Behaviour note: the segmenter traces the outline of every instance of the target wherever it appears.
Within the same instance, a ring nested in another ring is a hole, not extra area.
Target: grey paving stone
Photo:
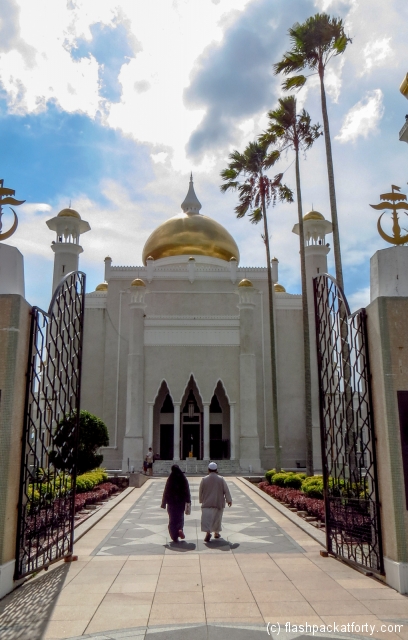
[[[204,534],[201,530],[201,510],[198,500],[198,488],[200,480],[193,480],[190,484],[192,492],[192,515],[185,517],[185,527],[186,539],[177,543],[172,542],[167,530],[168,519],[167,514],[160,507],[165,481],[161,479],[154,481],[144,494],[132,506],[117,525],[94,551],[92,555],[162,555],[166,553],[182,553],[191,552],[206,553],[211,552],[224,554],[233,553],[296,553],[304,551],[297,543],[284,533],[282,529],[258,507],[250,497],[234,484],[229,483],[233,499],[233,507],[224,511],[222,537],[218,539],[211,538],[210,544],[204,542]]]

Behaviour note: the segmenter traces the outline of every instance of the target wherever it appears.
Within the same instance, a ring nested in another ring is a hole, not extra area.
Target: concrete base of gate
[[[15,586],[14,580],[13,580],[15,564],[15,560],[8,561],[4,564],[0,565],[0,599],[2,598],[13,590]]]
[[[140,473],[131,473],[129,476],[129,487],[132,487],[139,488],[148,480],[148,476],[146,476]]]
[[[397,562],[386,557],[384,557],[384,567],[386,575],[386,582],[389,586],[393,588],[403,595],[408,594],[408,563]]]

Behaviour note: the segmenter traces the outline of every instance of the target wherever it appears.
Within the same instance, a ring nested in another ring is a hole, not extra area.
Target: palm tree
[[[311,476],[314,474],[313,463],[312,414],[311,387],[310,342],[306,274],[304,233],[301,188],[299,160],[299,152],[308,150],[321,134],[320,125],[312,125],[310,116],[304,109],[297,115],[296,100],[293,95],[279,100],[278,108],[268,113],[269,123],[268,129],[260,138],[261,143],[268,146],[272,144],[278,146],[281,152],[291,148],[295,151],[296,183],[300,245],[301,271],[304,352],[305,380],[305,403],[307,475]]]
[[[311,17],[301,24],[295,23],[289,31],[289,35],[292,43],[292,48],[285,53],[281,61],[274,65],[275,74],[282,73],[286,75],[308,69],[313,71],[312,75],[318,74],[320,79],[321,103],[325,141],[329,188],[330,204],[333,232],[334,253],[337,284],[344,290],[337,211],[331,143],[324,79],[325,69],[332,57],[342,54],[351,40],[345,33],[343,23],[341,19],[334,18],[322,12]],[[307,79],[305,75],[294,75],[286,80],[282,85],[285,90],[303,87]]]
[[[249,212],[250,223],[257,224],[263,220],[264,230],[262,237],[265,243],[267,262],[270,337],[272,386],[272,411],[274,435],[275,461],[276,470],[281,470],[281,460],[277,398],[277,376],[274,313],[274,301],[267,215],[267,208],[270,204],[274,205],[277,200],[293,202],[293,195],[289,188],[281,183],[282,174],[278,174],[271,180],[264,172],[274,165],[280,155],[280,151],[274,150],[268,153],[267,147],[259,142],[250,142],[242,154],[235,150],[229,156],[231,162],[220,174],[225,183],[221,185],[221,191],[237,190],[239,194],[239,203],[235,208],[237,218],[242,218]],[[241,183],[238,177],[242,177]]]

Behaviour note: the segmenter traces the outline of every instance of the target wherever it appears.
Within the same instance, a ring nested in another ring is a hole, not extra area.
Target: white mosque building
[[[203,215],[191,179],[187,195],[181,206],[182,211],[159,226],[146,241],[142,256],[143,266],[115,266],[109,256],[105,260],[105,281],[86,297],[81,406],[102,419],[109,429],[110,445],[102,451],[107,469],[139,470],[149,447],[164,461],[186,460],[192,462],[219,460],[222,468],[236,472],[272,468],[274,463],[267,274],[266,268],[240,266],[239,248],[230,233],[214,219]],[[278,408],[282,467],[287,468],[305,467],[306,451],[304,395],[304,369],[301,296],[288,293],[278,282],[278,260],[272,260],[274,285],[278,386]],[[315,464],[319,468],[320,449],[317,376],[314,343],[313,276],[327,271],[328,246],[324,236],[331,231],[331,225],[319,212],[313,211],[304,216],[310,324],[311,328],[313,413]],[[78,268],[80,234],[90,229],[74,209],[65,209],[46,224],[58,234],[52,247],[55,254],[54,288],[63,275]]]

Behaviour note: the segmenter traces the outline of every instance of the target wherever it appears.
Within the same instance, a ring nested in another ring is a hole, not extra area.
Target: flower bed
[[[76,494],[75,499],[75,512],[81,511],[83,509],[88,505],[91,505],[102,501],[107,499],[110,495],[118,490],[117,486],[109,482],[106,482],[99,485],[92,490],[79,493]]]
[[[323,523],[325,519],[324,503],[323,499],[311,498],[305,495],[301,490],[297,489],[282,487],[275,485],[271,485],[266,481],[258,483],[258,487],[273,498],[279,501],[289,505],[299,511],[306,511],[310,516],[315,517]]]

